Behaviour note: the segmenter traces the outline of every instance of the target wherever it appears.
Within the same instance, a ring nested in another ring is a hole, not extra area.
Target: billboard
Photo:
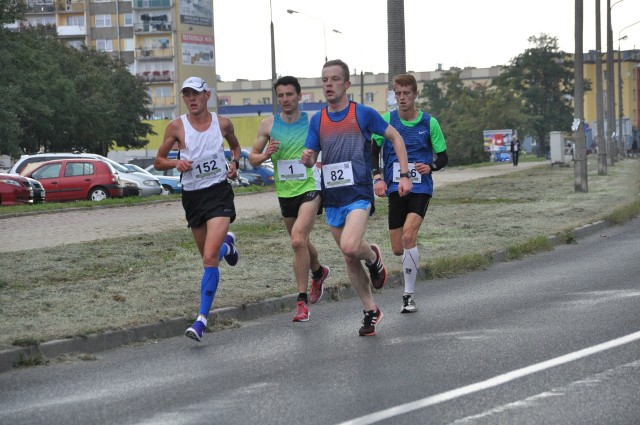
[[[192,65],[207,66],[214,67],[214,41],[212,36],[183,33],[181,42],[182,54],[182,64],[191,66]]]
[[[484,151],[490,153],[490,161],[510,161],[510,150],[512,138],[517,135],[512,129],[503,129],[501,130],[487,130],[483,131],[483,135]]]

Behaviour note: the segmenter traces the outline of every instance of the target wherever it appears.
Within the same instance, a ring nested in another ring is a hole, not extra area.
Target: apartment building
[[[125,62],[132,73],[147,83],[151,102],[150,108],[152,112],[150,120],[173,118],[186,111],[179,95],[179,85],[182,80],[193,75],[203,77],[214,89],[216,80],[213,26],[213,5],[211,1],[191,0],[27,0],[26,25],[56,25],[59,36],[68,46],[78,48],[84,44],[97,50],[107,52]],[[218,106],[214,98],[209,105],[214,110]]]
[[[56,25],[59,36],[71,47],[88,46],[111,54],[121,59],[128,65],[130,72],[147,83],[151,102],[151,121],[165,121],[186,112],[179,91],[181,81],[194,74],[207,80],[217,95],[212,97],[208,108],[236,117],[268,115],[272,113],[272,80],[238,80],[230,82],[217,81],[215,66],[215,51],[212,1],[194,0],[25,0],[28,6],[27,25]],[[619,104],[623,104],[623,119],[627,136],[631,138],[640,126],[638,91],[640,87],[640,50],[615,52],[614,66],[615,116],[619,118]],[[389,98],[387,73],[360,73],[351,76],[352,85],[348,95],[351,99],[372,107],[379,111],[386,111]],[[585,120],[591,125],[597,120],[595,87],[596,53],[592,51],[584,54],[584,76],[592,82],[592,91],[585,93]],[[313,114],[325,105],[320,78],[302,78],[302,109]],[[487,68],[467,68],[462,71],[461,78],[465,85],[484,84],[500,74],[502,66]],[[425,82],[441,77],[444,70],[440,68],[433,71],[409,71],[417,78],[420,89]],[[603,58],[604,81],[606,85],[606,63]],[[157,122],[161,132],[164,124]],[[622,81],[622,93],[618,90]]]

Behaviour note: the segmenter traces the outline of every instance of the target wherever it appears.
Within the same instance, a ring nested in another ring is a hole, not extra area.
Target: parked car
[[[241,149],[241,156],[239,160],[239,170],[240,174],[254,184],[261,185],[270,185],[275,183],[274,176],[274,169],[271,163],[266,161],[259,166],[255,167],[250,164],[249,159],[249,151],[245,149]],[[227,148],[225,151],[225,157],[227,161],[231,161],[231,152]],[[256,174],[262,178],[259,180],[254,177],[249,176],[249,174]],[[257,182],[255,184],[251,181]]]
[[[180,180],[180,172],[174,168],[167,170],[162,171],[158,170],[152,165],[147,167],[145,171],[149,172],[156,177],[160,179],[175,179]],[[251,182],[248,177],[252,179],[260,179],[259,175],[246,176],[240,172],[238,172],[238,178],[235,180],[229,180],[234,187],[242,186],[243,187],[249,186]],[[179,193],[182,191],[182,187],[180,183],[180,191],[174,193]]]
[[[33,188],[25,177],[15,175],[6,173],[0,173],[0,205],[4,206],[7,205],[16,205],[33,203]]]
[[[154,176],[150,171],[148,171],[137,165],[128,163],[129,164],[121,164],[126,167],[131,171],[135,173],[148,175],[153,176],[159,180],[164,190],[165,194],[182,193],[182,185],[180,177],[160,175],[159,174]]]
[[[238,174],[238,179],[234,180],[229,179],[229,180],[233,187],[246,187],[250,186],[250,183],[248,179]]]
[[[243,179],[247,181],[250,185],[264,186],[265,185],[261,174],[239,170],[238,173],[238,177]]]
[[[23,175],[27,175],[29,170],[35,167],[36,163],[40,163],[46,161],[61,159],[69,159],[80,158],[97,159],[110,164],[113,169],[119,174],[122,180],[127,186],[126,195],[133,195],[136,191],[134,187],[136,185],[139,196],[145,196],[160,195],[163,189],[158,179],[152,176],[145,176],[130,172],[127,168],[112,160],[101,155],[89,153],[42,153],[44,154],[24,155],[11,167],[10,173],[14,173]]]
[[[109,163],[96,159],[77,158],[73,159],[61,159],[44,162],[26,176],[38,180],[47,191],[47,201],[56,201],[87,200],[100,201],[110,197],[122,197],[124,189],[117,172]]]
[[[158,170],[153,166],[155,165],[149,165],[145,170],[150,173],[155,177],[164,176],[180,177],[180,172],[174,168],[173,168],[166,170]]]
[[[44,203],[46,196],[46,191],[40,182],[36,180],[31,178],[25,177],[29,182],[33,190],[33,203]]]

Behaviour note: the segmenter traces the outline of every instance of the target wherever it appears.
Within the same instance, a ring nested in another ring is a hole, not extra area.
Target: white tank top
[[[193,128],[185,114],[180,117],[182,121],[185,133],[185,142],[186,148],[180,150],[180,160],[192,160],[192,170],[182,174],[182,180],[183,190],[190,191],[206,188],[226,180],[228,167],[224,155],[224,140],[220,130],[220,127],[217,115],[211,112],[212,121],[210,126],[207,130],[200,132]]]

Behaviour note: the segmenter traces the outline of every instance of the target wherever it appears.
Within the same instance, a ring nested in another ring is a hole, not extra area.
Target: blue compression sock
[[[218,267],[205,267],[201,283],[201,294],[200,313],[206,317],[209,313],[214,300],[216,290],[220,279],[220,275]]]
[[[220,248],[218,257],[219,261],[223,259],[225,255],[229,252],[229,246],[225,243],[223,243]]]

